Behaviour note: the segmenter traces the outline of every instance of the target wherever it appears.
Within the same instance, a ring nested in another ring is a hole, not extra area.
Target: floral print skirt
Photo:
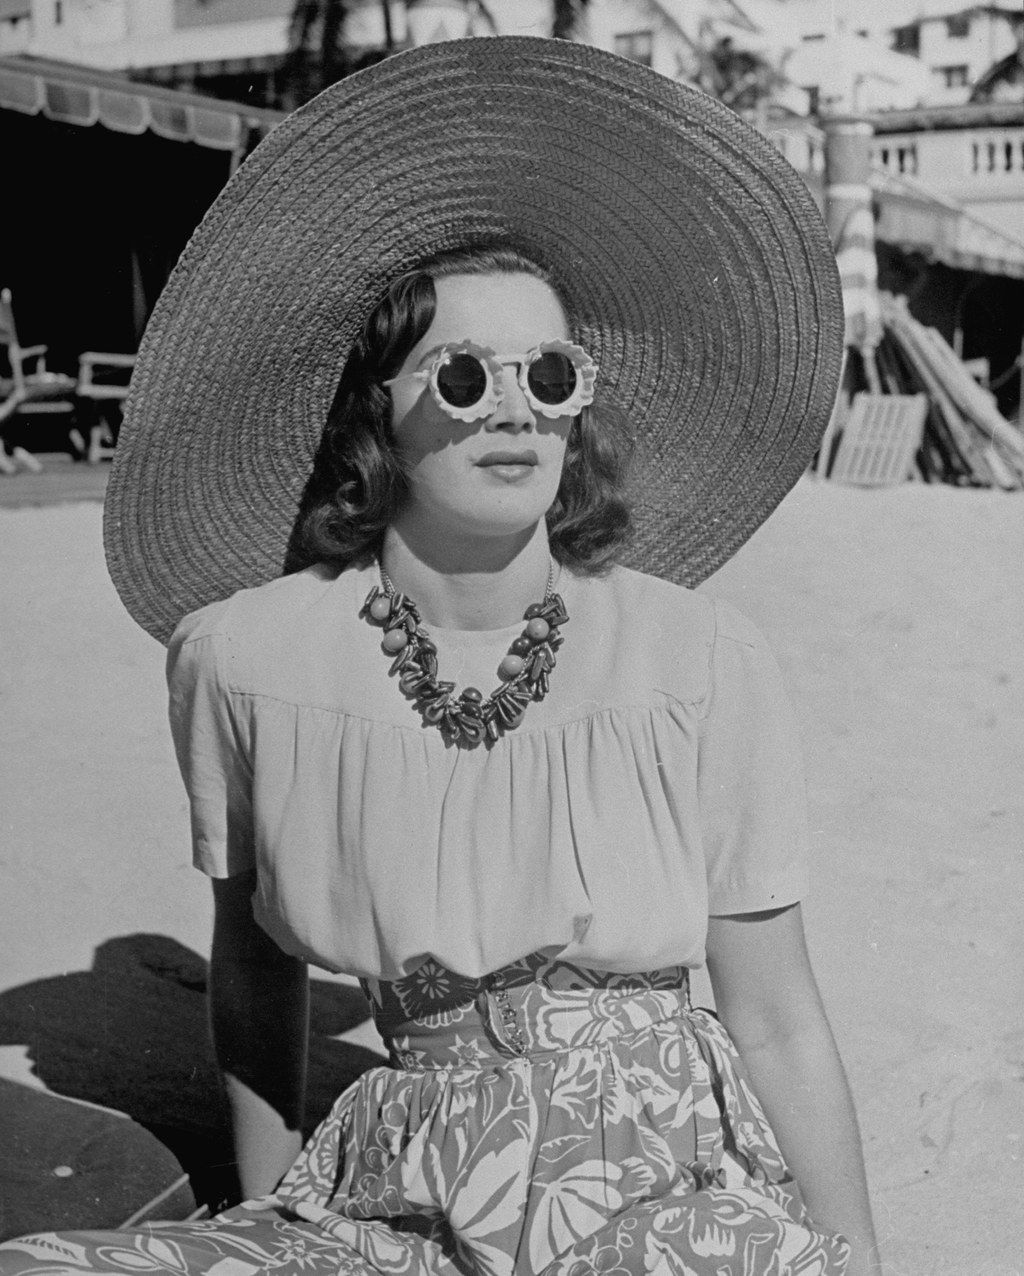
[[[371,1069],[341,1095],[272,1196],[246,1202],[208,1221],[152,1225],[133,1231],[41,1234],[0,1245],[2,1276],[53,1276],[57,1273],[157,1273],[178,1276],[369,1276],[592,1276],[841,1276],[849,1249],[842,1237],[820,1231],[809,1218],[727,1034],[711,1012],[690,1007],[684,968],[627,976],[584,970],[537,955],[480,980],[467,980],[429,961],[400,983],[364,983],[393,1064]]]

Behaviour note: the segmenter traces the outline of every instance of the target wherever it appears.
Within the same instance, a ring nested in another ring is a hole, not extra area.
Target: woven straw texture
[[[572,43],[504,37],[435,45],[401,54],[332,87],[278,125],[228,183],[189,243],[152,316],[141,348],[107,497],[105,528],[109,572],[137,623],[165,642],[182,614],[280,574],[338,377],[358,329],[390,280],[428,254],[501,236],[550,268],[574,316],[573,335],[600,364],[599,394],[613,397],[635,423],[640,443],[632,480],[637,534],[624,562],[680,583],[695,585],[725,561],[783,498],[812,456],[835,396],[843,333],[841,295],[828,235],[804,183],[765,139],[715,100],[610,54]]]

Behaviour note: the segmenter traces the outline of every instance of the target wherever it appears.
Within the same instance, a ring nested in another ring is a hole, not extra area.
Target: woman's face
[[[517,382],[517,366],[503,366],[501,402],[489,416],[472,422],[455,421],[437,404],[423,380],[403,380],[392,386],[393,433],[410,479],[410,497],[398,521],[411,517],[435,526],[439,534],[496,536],[520,533],[535,526],[555,501],[572,417],[548,418],[534,412]],[[455,275],[435,280],[436,312],[429,329],[411,351],[396,375],[401,376],[428,368],[438,347],[468,339],[501,355],[524,354],[543,341],[568,338],[567,323],[558,298],[548,285],[527,274]]]

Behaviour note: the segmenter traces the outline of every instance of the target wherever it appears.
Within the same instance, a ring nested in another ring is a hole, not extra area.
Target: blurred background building
[[[1024,18],[1019,5],[980,5],[944,0],[345,0],[0,0],[0,142],[18,197],[7,201],[10,227],[0,246],[0,283],[13,291],[24,340],[47,340],[58,367],[86,348],[133,350],[153,303],[187,237],[234,168],[279,118],[334,80],[405,47],[468,35],[535,34],[584,40],[711,92],[767,133],[824,205],[827,121],[852,115],[870,124],[870,195],[881,280],[998,375],[1018,357],[1024,316]]]

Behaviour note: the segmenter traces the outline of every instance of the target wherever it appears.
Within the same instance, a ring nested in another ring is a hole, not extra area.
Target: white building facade
[[[916,32],[918,57],[929,73],[928,105],[954,105],[967,101],[973,87],[992,66],[1006,57],[1019,47],[1024,31],[1024,10],[1007,6],[975,5],[961,10],[924,18],[898,32],[900,40],[912,41]]]
[[[264,69],[287,51],[293,0],[0,0],[0,54],[21,54],[119,71],[224,65],[227,72]],[[727,36],[739,47],[761,47],[765,28],[750,16],[738,0],[590,0],[580,37],[592,44],[635,59],[672,78],[690,79],[699,72],[702,53],[713,41]],[[550,0],[489,0],[485,7],[474,0],[390,0],[388,7],[392,39],[400,47],[471,35],[550,35],[553,15]],[[344,41],[356,52],[382,48],[387,40],[382,0],[352,0],[348,7]],[[784,15],[785,0],[754,0],[759,18]]]
[[[933,193],[955,202],[972,216],[1016,240],[1024,242],[1024,104],[973,104],[952,108],[929,108],[876,118],[872,154],[874,166],[886,173],[914,180]]]

